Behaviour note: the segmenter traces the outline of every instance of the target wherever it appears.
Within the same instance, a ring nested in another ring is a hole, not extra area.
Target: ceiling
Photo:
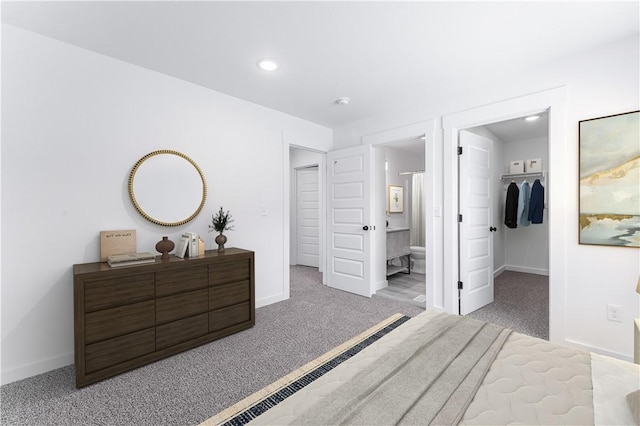
[[[331,128],[336,128],[365,119],[420,108],[427,102],[445,98],[453,90],[462,90],[537,66],[639,33],[639,2],[434,2],[351,1],[341,2],[196,1],[190,2],[150,1],[128,2],[108,1],[32,2],[2,2],[3,22],[280,111]],[[261,57],[275,57],[282,65],[278,71],[268,73],[257,68],[256,63]],[[338,97],[351,97],[350,105],[341,106],[334,103]]]

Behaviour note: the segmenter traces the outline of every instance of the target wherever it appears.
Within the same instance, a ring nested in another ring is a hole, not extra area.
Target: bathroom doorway
[[[376,186],[376,192],[384,201],[385,227],[385,245],[386,249],[385,264],[386,284],[377,290],[377,295],[404,301],[424,307],[426,300],[426,230],[425,165],[425,141],[423,136],[389,143],[377,147],[378,153],[384,157],[384,184]]]

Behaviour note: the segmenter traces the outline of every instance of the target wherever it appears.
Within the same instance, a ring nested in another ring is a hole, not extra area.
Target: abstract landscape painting
[[[640,111],[580,121],[579,124],[579,164],[580,170],[579,243],[601,245],[633,247],[640,247]]]

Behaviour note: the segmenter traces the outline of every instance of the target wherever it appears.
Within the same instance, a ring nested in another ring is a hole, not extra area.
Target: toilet
[[[411,267],[411,271],[416,273],[425,274],[426,272],[426,256],[425,247],[417,246],[411,246],[410,249]]]

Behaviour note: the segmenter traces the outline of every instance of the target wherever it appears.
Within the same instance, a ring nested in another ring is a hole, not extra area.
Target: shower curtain
[[[411,225],[410,234],[410,245],[425,247],[425,215],[423,198],[424,188],[424,173],[413,174],[412,187]]]

